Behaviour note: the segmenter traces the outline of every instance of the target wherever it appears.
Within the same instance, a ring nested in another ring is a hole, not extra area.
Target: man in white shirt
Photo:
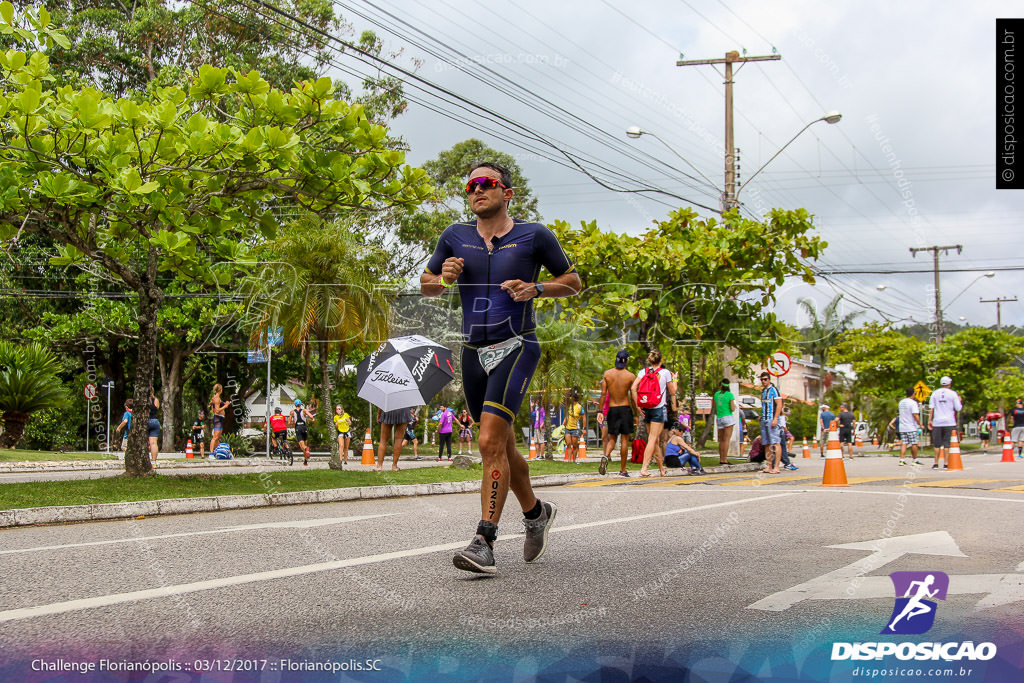
[[[905,456],[908,444],[910,446],[915,466],[923,464],[918,460],[920,417],[920,406],[914,398],[914,389],[911,387],[906,390],[906,397],[898,403],[898,415],[890,422],[889,427],[896,426],[900,439],[900,456],[899,465],[906,466]]]
[[[932,433],[932,445],[935,451],[935,462],[931,469],[938,469],[947,456],[952,434],[957,422],[957,413],[962,410],[962,402],[958,394],[950,388],[952,381],[950,377],[944,375],[940,381],[941,387],[930,395],[929,406],[931,410],[929,417],[929,429]],[[948,469],[948,460],[946,466],[942,469]]]

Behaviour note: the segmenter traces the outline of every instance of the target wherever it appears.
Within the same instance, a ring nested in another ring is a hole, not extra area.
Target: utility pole
[[[1006,302],[1017,302],[1018,300],[1017,295],[1012,298],[1006,298],[998,297],[995,299],[987,300],[979,298],[979,303],[995,303],[997,307],[997,330],[1002,331],[1001,318],[1001,303]]]
[[[742,67],[742,63],[760,61],[774,61],[781,60],[781,55],[777,54],[762,56],[741,57],[739,51],[730,51],[721,59],[682,60],[676,61],[676,66],[724,64],[725,106],[725,187],[721,200],[723,212],[739,206],[736,196],[735,147],[734,138],[733,99],[733,64],[739,63]]]
[[[937,330],[937,343],[942,344],[944,339],[943,328],[943,321],[941,303],[939,257],[940,251],[947,255],[950,250],[955,249],[959,255],[962,251],[962,245],[939,246],[934,246],[918,248],[910,248],[911,255],[916,258],[916,252],[931,251],[933,255],[934,271],[935,311]]]

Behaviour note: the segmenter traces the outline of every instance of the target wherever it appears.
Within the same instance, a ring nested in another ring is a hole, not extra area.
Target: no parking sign
[[[785,351],[776,351],[769,359],[767,365],[767,371],[772,375],[776,377],[780,377],[788,373],[792,365],[792,359]]]

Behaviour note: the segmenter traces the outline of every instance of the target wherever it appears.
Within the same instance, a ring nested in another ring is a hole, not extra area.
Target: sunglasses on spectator
[[[762,381],[769,380],[770,380],[770,376],[761,376],[760,378]]]
[[[468,181],[465,189],[467,194],[472,194],[478,187],[484,190],[489,190],[498,187],[505,189],[508,188],[499,179],[488,177],[475,177]]]

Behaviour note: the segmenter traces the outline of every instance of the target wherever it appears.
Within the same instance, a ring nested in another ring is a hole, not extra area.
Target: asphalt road
[[[852,670],[865,662],[829,660],[834,641],[994,642],[999,652],[990,662],[911,663],[941,669],[931,680],[945,680],[946,667],[975,670],[947,680],[998,680],[1020,671],[1024,650],[1024,463],[1003,464],[993,455],[969,456],[964,473],[897,466],[893,458],[846,461],[849,488],[820,488],[822,459],[797,460],[801,470],[780,475],[745,474],[644,480],[601,477],[569,486],[537,490],[560,507],[546,555],[534,565],[522,562],[521,517],[511,496],[496,547],[499,575],[485,578],[453,569],[450,554],[470,540],[480,505],[476,494],[368,501],[6,530],[0,532],[0,653],[0,680],[17,680],[37,662],[155,662],[193,674],[199,669],[256,667],[262,671],[223,674],[209,680],[518,680],[535,675],[570,681],[603,667],[608,680],[679,680],[686,668],[700,680],[728,680],[736,674],[766,680],[854,680]],[[946,572],[950,593],[936,607],[934,626],[925,635],[879,636],[891,617],[896,593],[888,575],[895,571]],[[333,674],[301,672],[295,666],[338,668]],[[380,669],[353,674],[356,665]]]

